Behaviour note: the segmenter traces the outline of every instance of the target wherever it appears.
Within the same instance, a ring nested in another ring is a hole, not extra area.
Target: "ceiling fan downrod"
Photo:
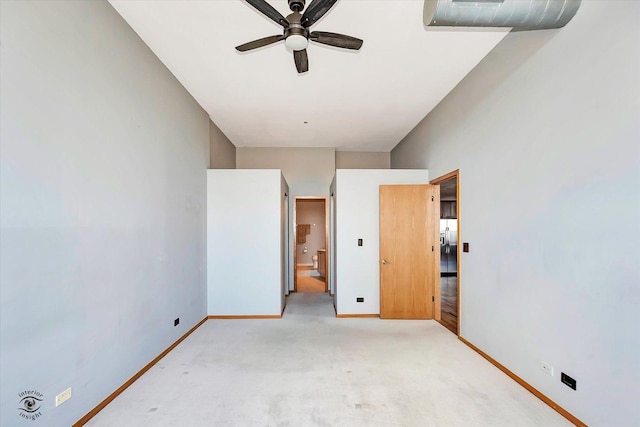
[[[289,8],[294,12],[301,12],[304,8],[305,4],[305,0],[288,0]]]

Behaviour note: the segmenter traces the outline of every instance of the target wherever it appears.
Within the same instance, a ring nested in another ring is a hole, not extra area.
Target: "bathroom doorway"
[[[327,247],[328,239],[327,197],[296,197],[294,207],[294,266],[294,292],[311,292],[320,293],[328,291],[328,282],[329,260]]]
[[[460,222],[459,215],[460,210],[459,171],[457,170],[431,181],[431,184],[440,185],[440,284],[439,288],[440,298],[440,323],[452,332],[459,336],[459,326],[460,306],[459,302],[460,286],[460,267],[459,257],[460,239],[459,226]]]

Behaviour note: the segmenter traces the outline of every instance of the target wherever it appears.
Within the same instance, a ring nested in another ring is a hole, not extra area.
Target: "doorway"
[[[327,198],[309,197],[296,197],[294,208],[294,292],[309,293],[321,293],[328,292],[328,273],[329,269],[328,244],[328,237]]]
[[[431,181],[431,184],[440,185],[440,269],[439,280],[440,298],[436,299],[440,301],[440,323],[452,332],[459,336],[459,328],[460,306],[459,302],[460,282],[460,230],[459,169]]]

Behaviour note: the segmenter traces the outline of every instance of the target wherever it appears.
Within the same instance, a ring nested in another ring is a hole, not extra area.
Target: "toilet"
[[[317,271],[318,265],[318,255],[316,254],[314,255],[312,255],[313,269],[316,269]]]

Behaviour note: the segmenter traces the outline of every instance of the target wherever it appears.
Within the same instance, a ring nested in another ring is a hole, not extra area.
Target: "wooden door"
[[[434,298],[439,258],[439,186],[431,185],[382,185],[380,189],[380,317],[392,319],[434,319]]]

